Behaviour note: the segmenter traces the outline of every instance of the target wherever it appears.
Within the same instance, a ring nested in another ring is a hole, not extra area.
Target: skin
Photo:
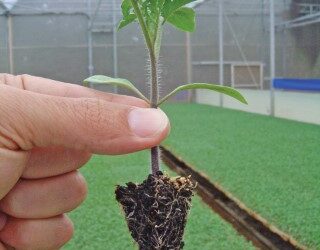
[[[170,127],[168,119],[161,110],[150,109],[147,103],[137,98],[99,92],[79,86],[27,75],[15,76],[0,73],[0,210],[0,250],[16,249],[21,250],[48,250],[59,249],[70,240],[73,234],[73,227],[72,223],[65,213],[73,210],[83,202],[87,194],[87,188],[85,179],[77,170],[88,162],[92,153],[113,155],[129,153],[149,148],[159,144],[169,133]]]

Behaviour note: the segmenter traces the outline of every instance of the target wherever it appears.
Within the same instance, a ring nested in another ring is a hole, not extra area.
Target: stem
[[[159,95],[158,78],[158,65],[156,57],[154,54],[150,53],[151,72],[151,107],[154,108],[158,108]]]
[[[150,37],[148,30],[141,12],[137,2],[137,0],[131,0],[132,5],[135,13],[137,17],[143,33],[146,43],[147,46],[150,54],[155,52],[152,51],[154,51],[153,44]]]
[[[160,147],[158,146],[151,148],[151,160],[152,174],[156,175],[155,174],[160,170],[160,153],[161,155]]]
[[[159,93],[158,78],[158,68],[157,61],[156,57],[154,53],[150,53],[151,71],[151,107],[154,108],[158,108]],[[160,150],[159,146],[157,146],[151,149],[151,162],[152,174],[156,174],[160,169]]]
[[[157,57],[155,49],[155,45],[157,40],[155,36],[154,43],[152,40],[149,33],[144,19],[140,10],[137,0],[131,0],[132,5],[134,10],[137,17],[143,33],[149,53],[150,60],[151,66],[151,78],[150,76],[151,84],[151,88],[150,99],[151,107],[157,109],[158,107],[159,94],[158,77],[158,67]],[[159,146],[151,148],[151,166],[152,174],[156,174],[160,169],[160,150]],[[157,32],[156,35],[157,37]]]

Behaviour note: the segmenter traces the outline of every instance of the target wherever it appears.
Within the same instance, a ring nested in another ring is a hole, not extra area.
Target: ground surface
[[[89,184],[89,195],[87,201],[76,211],[70,215],[75,223],[76,230],[74,239],[63,249],[67,250],[106,250],[125,250],[136,249],[133,244],[128,232],[126,224],[114,197],[115,184],[123,184],[129,181],[139,181],[143,180],[148,172],[148,156],[147,152],[142,152],[134,155],[121,157],[108,157],[96,156],[82,171],[87,179]],[[254,249],[250,243],[236,233],[233,228],[210,210],[207,206],[202,203],[198,197],[195,196],[185,236],[186,250],[210,250],[214,249],[221,250],[247,250]]]
[[[218,108],[202,105],[176,105],[167,105],[165,109],[171,118],[172,126],[171,137],[164,143],[189,163],[208,175],[213,180],[220,184],[249,207],[286,232],[290,233],[297,239],[307,245],[316,249],[320,249],[320,191],[319,187],[320,179],[320,126],[301,123],[291,121]]]

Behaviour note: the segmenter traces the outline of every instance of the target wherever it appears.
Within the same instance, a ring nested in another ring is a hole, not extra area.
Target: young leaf
[[[123,0],[122,4],[121,5],[122,12],[123,16],[123,18],[120,22],[118,26],[118,30],[122,29],[123,28],[133,22],[137,19],[137,17],[134,13],[133,11],[133,7],[131,3],[131,0]]]
[[[129,14],[129,15],[122,19],[119,24],[118,26],[118,30],[122,29],[123,28],[133,22],[137,19],[137,16],[134,14]]]
[[[159,102],[159,106],[169,98],[173,96],[177,93],[184,90],[201,89],[206,89],[215,91],[220,93],[225,94],[236,99],[237,100],[245,104],[248,104],[245,98],[236,90],[232,88],[219,85],[203,83],[192,83],[194,84],[183,85],[177,88],[162,99]]]
[[[127,15],[131,14],[131,10],[133,9],[131,2],[131,0],[123,0],[122,4],[121,5],[122,13],[124,17],[129,16]]]
[[[112,85],[122,87],[130,90],[136,94],[144,100],[149,103],[149,101],[133,84],[129,81],[125,79],[117,78],[113,78],[106,76],[101,75],[97,75],[88,78],[84,80],[84,83],[88,83],[103,84]]]
[[[183,31],[189,32],[193,32],[195,29],[195,22],[196,24],[195,16],[195,12],[193,9],[185,7],[181,7],[181,8],[177,10],[171,15],[169,17],[167,20],[168,22],[177,28]]]
[[[168,0],[164,3],[162,11],[162,15],[166,21],[176,10],[177,10],[182,7],[192,2],[197,1],[195,0]]]

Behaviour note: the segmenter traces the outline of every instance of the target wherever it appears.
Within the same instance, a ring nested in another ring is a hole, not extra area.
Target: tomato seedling
[[[128,183],[126,187],[122,187],[118,186],[116,192],[116,198],[122,206],[125,213],[129,228],[133,237],[141,249],[149,250],[152,249],[181,249],[183,245],[182,239],[187,216],[190,207],[191,199],[195,187],[189,178],[180,177],[172,179],[164,175],[160,172],[160,150],[158,146],[151,149],[151,173],[145,182],[139,185],[132,183]],[[243,103],[247,103],[245,99],[239,92],[232,88],[224,86],[206,83],[190,83],[177,88],[162,98],[159,95],[159,58],[161,47],[162,33],[164,25],[169,24],[184,32],[194,32],[196,25],[195,11],[187,5],[197,0],[123,0],[121,5],[123,17],[119,24],[119,30],[134,22],[138,22],[141,28],[149,54],[150,64],[150,69],[149,82],[151,89],[149,98],[143,95],[129,80],[99,75],[90,77],[84,81],[90,83],[108,84],[129,89],[138,96],[150,104],[150,108],[157,108],[171,97],[180,91],[196,89],[206,89],[224,94],[234,98]]]

